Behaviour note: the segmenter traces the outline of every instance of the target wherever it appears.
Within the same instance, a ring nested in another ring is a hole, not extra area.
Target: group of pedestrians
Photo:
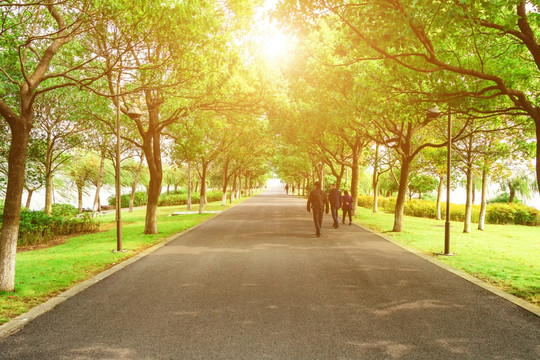
[[[333,226],[336,230],[339,226],[339,217],[338,210],[342,208],[342,224],[345,224],[346,215],[348,215],[350,226],[352,223],[352,198],[347,191],[344,191],[344,195],[342,196],[341,192],[336,186],[336,184],[331,184],[331,188],[328,197],[321,187],[321,183],[318,181],[314,183],[315,188],[310,192],[307,203],[307,211],[310,212],[312,211],[317,237],[321,235],[322,220],[324,213],[328,214],[329,210],[331,210],[333,221]]]

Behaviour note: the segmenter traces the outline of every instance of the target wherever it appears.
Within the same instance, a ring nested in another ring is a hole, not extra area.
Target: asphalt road
[[[322,238],[316,238],[310,214],[305,211],[305,201],[293,196],[267,192],[246,201],[92,286],[27,324],[22,330],[0,341],[0,359],[349,359],[540,359],[540,317],[529,312],[357,226],[343,226],[333,230],[330,215],[325,218]]]

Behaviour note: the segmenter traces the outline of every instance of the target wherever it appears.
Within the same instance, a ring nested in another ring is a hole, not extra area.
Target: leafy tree
[[[385,59],[385,65],[397,71],[408,69],[423,74],[429,74],[447,89],[439,87],[438,95],[432,96],[440,101],[454,100],[458,98],[492,99],[498,97],[502,99],[489,108],[479,109],[481,113],[494,113],[527,114],[535,124],[537,142],[540,137],[540,112],[537,87],[540,64],[540,47],[538,39],[540,32],[535,2],[526,0],[516,1],[482,1],[434,2],[430,0],[409,1],[405,0],[372,0],[360,2],[330,1],[319,1],[315,2],[283,0],[279,15],[295,26],[312,27],[318,18],[331,18],[332,27],[341,29],[346,35],[338,50],[345,58],[343,62],[349,64],[364,60]],[[536,177],[540,180],[540,147],[536,148]],[[449,86],[451,77],[462,79],[458,86]]]
[[[66,167],[63,171],[64,173],[71,181],[75,186],[77,190],[78,200],[78,211],[82,213],[83,207],[83,196],[91,183],[91,179],[96,177],[99,166],[99,159],[91,154],[86,154],[84,155],[79,153],[75,155],[71,162]]]
[[[437,179],[436,179],[431,176],[424,174],[414,174],[410,177],[409,186],[410,197],[412,197],[412,194],[418,194],[420,199],[422,199],[422,195],[431,192],[436,189],[438,183]]]
[[[91,105],[87,102],[88,96],[80,92],[65,89],[61,88],[47,93],[37,100],[35,108],[36,115],[36,125],[33,130],[31,136],[34,138],[42,139],[45,146],[42,161],[44,170],[45,184],[45,213],[50,215],[52,210],[52,181],[55,172],[60,169],[65,162],[69,160],[69,152],[73,149],[80,146],[85,139],[84,132],[88,130],[90,124],[84,116],[83,110]]]
[[[0,35],[0,46],[3,50],[0,56],[0,115],[7,123],[10,129],[10,148],[8,158],[8,177],[2,231],[0,238],[0,291],[10,291],[14,290],[15,258],[21,206],[20,201],[24,183],[26,152],[34,119],[34,103],[39,96],[58,88],[75,85],[74,77],[76,71],[91,64],[93,57],[83,53],[81,48],[74,45],[74,39],[86,30],[86,26],[94,17],[94,11],[99,3],[83,0],[70,2],[37,0],[33,2],[0,2],[2,27]]]

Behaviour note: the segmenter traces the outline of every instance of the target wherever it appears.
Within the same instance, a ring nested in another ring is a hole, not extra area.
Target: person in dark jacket
[[[341,208],[341,193],[339,189],[337,189],[335,184],[331,184],[331,188],[329,194],[329,202],[330,204],[333,221],[333,227],[337,229],[339,226],[338,210]]]
[[[343,212],[342,223],[345,224],[345,220],[346,214],[348,214],[349,220],[349,225],[353,224],[352,223],[352,215],[351,217],[353,200],[352,198],[349,194],[347,190],[345,190],[342,199],[342,208]]]
[[[315,188],[310,192],[307,203],[307,211],[309,212],[313,209],[313,220],[315,225],[316,233],[317,237],[320,237],[321,233],[322,221],[324,210],[328,215],[329,209],[329,205],[328,198],[325,192],[321,188],[321,184],[318,180],[315,184]]]

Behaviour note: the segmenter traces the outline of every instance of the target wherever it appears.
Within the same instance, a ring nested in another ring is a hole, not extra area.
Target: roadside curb
[[[53,309],[58,305],[68,299],[74,296],[118,271],[123,269],[142,258],[152,253],[162,247],[191,231],[203,225],[240,204],[244,202],[234,204],[228,208],[192,227],[170,236],[162,241],[156,244],[100,273],[95,276],[80,283],[41,304],[34,307],[27,312],[12,319],[8,322],[0,326],[0,340],[15,333],[22,329],[28,323],[36,318]],[[248,197],[244,201],[249,199]]]
[[[390,237],[356,223],[353,223],[363,229],[376,235],[409,252],[422,258],[437,266],[458,276],[514,304],[540,317],[540,308],[520,298],[510,294],[483,281],[461,270],[454,268],[447,264],[442,262],[437,259],[406,245],[399,243]]]

